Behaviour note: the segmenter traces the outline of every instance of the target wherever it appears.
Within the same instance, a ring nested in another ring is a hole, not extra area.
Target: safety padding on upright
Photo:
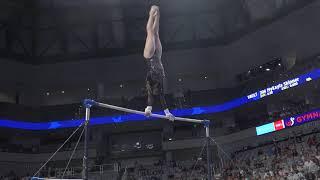
[[[84,107],[89,108],[90,108],[95,105],[97,104],[97,102],[91,99],[85,99],[83,102]]]
[[[203,120],[203,123],[204,127],[209,127],[211,122],[210,120]]]

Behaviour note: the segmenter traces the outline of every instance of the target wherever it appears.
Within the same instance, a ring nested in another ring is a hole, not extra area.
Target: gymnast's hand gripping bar
[[[94,100],[89,99],[85,99],[84,102],[84,106],[87,108],[91,108],[89,107],[96,106],[111,109],[112,109],[124,112],[136,114],[142,115],[146,115],[145,114],[143,111],[139,111],[131,109],[121,107],[107,104],[102,103],[94,101]],[[195,123],[201,123],[207,125],[211,122],[208,120],[202,120],[187,118],[175,117],[175,120],[179,121]],[[169,118],[163,115],[157,114],[152,114],[149,116],[162,119],[168,119],[169,121]]]

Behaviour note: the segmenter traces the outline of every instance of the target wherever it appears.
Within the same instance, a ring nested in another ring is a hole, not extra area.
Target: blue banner
[[[308,73],[303,74],[298,77],[279,83],[265,89],[260,90],[243,97],[238,98],[218,105],[207,106],[197,107],[182,109],[176,109],[171,112],[176,116],[183,117],[196,115],[207,114],[212,114],[221,112],[233,109],[248,103],[259,100],[265,97],[277,94],[283,91],[294,87],[299,86],[305,83],[320,78],[320,69],[316,69]],[[4,120],[0,120],[0,127],[20,129],[31,130],[47,130],[65,128],[71,128],[79,126],[83,120],[55,120],[48,122],[36,123],[20,121]],[[108,124],[129,122],[136,121],[155,120],[152,118],[146,118],[145,116],[133,114],[127,115],[119,115],[99,117],[93,117],[90,121],[90,125]],[[154,112],[160,114],[164,114],[161,112]]]

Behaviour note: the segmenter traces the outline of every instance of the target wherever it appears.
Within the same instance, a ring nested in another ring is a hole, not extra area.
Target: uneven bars
[[[121,107],[107,104],[94,101],[94,100],[89,99],[85,99],[84,102],[84,104],[86,107],[97,106],[112,109],[125,112],[142,115],[144,116],[145,114],[145,112]],[[200,123],[209,124],[210,121],[208,120],[202,120],[187,118],[175,117],[175,120],[180,121],[196,123]],[[157,114],[151,114],[150,116],[152,117],[164,119],[168,119],[169,121],[169,118],[163,115]]]

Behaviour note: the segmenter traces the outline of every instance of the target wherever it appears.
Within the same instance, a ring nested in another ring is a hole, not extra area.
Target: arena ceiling
[[[58,0],[6,0],[0,2],[0,57],[34,65],[99,58],[141,53],[144,45],[145,33],[145,25],[148,13],[148,0],[140,0],[136,1],[128,0],[70,0],[66,1]],[[255,3],[251,1],[217,0],[201,0],[196,3],[192,0],[181,0],[173,2],[169,0],[161,0],[161,36],[165,50],[185,49],[206,47],[227,44],[253,31],[262,26],[270,23],[314,1],[303,2],[292,0],[277,4],[275,0],[266,2],[262,1]]]

